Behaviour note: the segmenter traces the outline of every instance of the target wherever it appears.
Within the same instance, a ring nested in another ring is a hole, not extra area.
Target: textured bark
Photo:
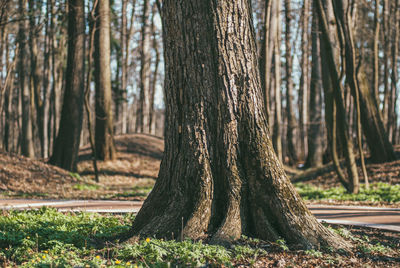
[[[147,132],[149,128],[149,87],[150,83],[149,79],[150,69],[150,56],[149,52],[150,46],[149,25],[148,21],[150,12],[150,0],[143,0],[142,26],[141,32],[140,53],[140,86],[139,103],[137,109],[136,132]]]
[[[322,166],[323,162],[323,142],[322,109],[322,88],[321,65],[320,38],[320,30],[318,26],[318,16],[316,13],[315,3],[313,3],[312,16],[312,65],[310,87],[309,116],[309,123],[307,139],[308,139],[308,150],[307,159],[305,165],[307,167],[313,167]]]
[[[29,88],[28,79],[27,80],[28,74],[26,68],[26,49],[27,51],[26,41],[27,41],[25,32],[27,32],[26,21],[22,19],[19,23],[18,38],[20,53],[19,52],[18,72],[18,76],[20,88],[22,110],[21,151],[22,155],[33,158],[35,155],[34,151],[33,138],[32,122],[31,109],[31,93]],[[24,16],[26,9],[26,0],[19,0],[19,12],[21,16]]]
[[[67,170],[76,171],[76,161],[79,148],[83,114],[83,101],[85,65],[85,17],[84,0],[69,0],[68,3],[68,55],[67,60],[66,83],[62,110],[58,135],[55,141],[53,153],[49,162]]]
[[[254,29],[252,23],[250,2],[245,0],[231,1],[201,1],[193,0],[181,1],[164,0],[162,11],[166,74],[165,86],[167,122],[165,152],[156,184],[134,221],[131,233],[135,238],[149,236],[164,238],[196,238],[211,237],[211,242],[226,243],[239,238],[243,234],[273,241],[282,236],[289,244],[304,247],[332,246],[336,248],[347,246],[342,240],[322,226],[309,211],[290,183],[272,148],[268,132],[258,71]]]
[[[98,158],[102,160],[110,160],[115,158],[115,150],[113,138],[113,121],[111,105],[112,101],[111,92],[111,80],[110,57],[110,7],[109,0],[98,0],[98,3],[96,7],[96,16],[95,49],[94,53],[95,71],[95,82],[96,86],[95,107],[96,116],[95,131],[95,144]]]
[[[285,61],[286,79],[286,105],[287,127],[287,133],[286,137],[287,147],[287,154],[289,158],[289,163],[293,165],[297,163],[298,157],[297,158],[296,141],[296,119],[294,114],[293,95],[293,88],[292,67],[293,63],[292,40],[291,28],[292,26],[292,13],[290,0],[285,0],[285,45],[286,51],[285,55],[286,63]]]

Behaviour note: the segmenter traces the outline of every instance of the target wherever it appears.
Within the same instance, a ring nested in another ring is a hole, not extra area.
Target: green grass
[[[70,213],[64,214],[48,208],[41,208],[40,210],[3,212],[3,216],[0,216],[0,262],[10,266],[31,267],[99,267],[103,265],[118,267],[145,267],[149,265],[153,267],[166,267],[170,264],[177,264],[183,266],[199,266],[207,263],[217,265],[228,264],[234,261],[245,259],[250,261],[258,256],[267,254],[264,250],[250,245],[237,245],[229,249],[215,245],[209,245],[188,240],[181,242],[150,239],[132,244],[115,244],[112,240],[115,236],[129,230],[133,219],[132,215],[119,216],[101,215],[93,213]],[[100,245],[99,241],[109,241]]]
[[[82,183],[84,184],[75,184],[73,187],[73,189],[83,191],[94,191],[100,189],[100,187],[101,186],[92,184],[88,184]]]
[[[364,185],[361,185],[360,192],[357,194],[353,194],[347,193],[344,187],[340,187],[327,189],[322,189],[308,184],[300,183],[296,183],[295,186],[302,198],[306,200],[330,200],[353,201],[361,201],[380,202],[384,202],[393,203],[400,202],[400,185],[392,185],[384,183],[377,183],[370,185],[370,189],[366,189]]]

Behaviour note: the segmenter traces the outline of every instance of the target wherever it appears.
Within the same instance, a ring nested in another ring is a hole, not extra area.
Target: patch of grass
[[[361,185],[359,194],[352,194],[348,193],[343,187],[339,187],[327,189],[322,189],[308,184],[300,183],[296,183],[295,186],[297,190],[303,199],[308,200],[327,200],[356,201],[384,202],[393,203],[400,202],[400,185],[392,185],[384,183],[375,183],[371,185],[369,189],[366,189],[364,185]]]
[[[78,180],[78,181],[82,180],[82,179],[79,173],[70,172],[69,175],[74,178]]]
[[[283,239],[278,240],[274,243],[268,243],[259,239],[249,238],[244,236],[228,248],[216,245],[211,245],[198,241],[185,240],[181,242],[149,238],[132,244],[120,243],[113,238],[130,230],[134,216],[129,214],[123,216],[101,215],[94,213],[61,213],[49,208],[42,208],[38,210],[24,211],[4,211],[0,219],[0,265],[6,266],[31,267],[168,267],[218,267],[223,266],[230,267],[239,265],[265,267],[266,261],[280,262],[283,256],[288,259],[288,266],[298,261],[303,264],[309,262],[311,266],[335,264],[344,267],[345,255],[338,255],[334,253],[323,253],[317,250],[297,251],[290,250]],[[355,243],[355,253],[365,254],[359,256],[376,256],[393,252],[394,250],[376,242],[370,243],[367,237],[358,236],[345,229],[332,229]]]
[[[87,191],[94,191],[100,189],[100,186],[93,184],[87,184],[84,183],[80,184],[75,184],[73,187],[74,190]]]

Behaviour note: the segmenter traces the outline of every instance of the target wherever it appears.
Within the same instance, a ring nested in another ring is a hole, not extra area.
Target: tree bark
[[[134,221],[130,234],[135,238],[153,236],[160,238],[187,238],[198,239],[207,236],[215,243],[228,243],[239,238],[243,234],[272,241],[282,236],[289,244],[306,248],[323,246],[346,247],[346,243],[321,225],[309,211],[290,183],[272,148],[268,132],[258,71],[251,6],[248,0],[228,1],[200,1],[194,0],[180,1],[164,0],[162,11],[166,74],[165,86],[167,123],[165,152],[156,184]]]
[[[85,15],[84,0],[68,0],[68,55],[67,60],[66,83],[62,110],[58,135],[55,141],[54,150],[49,162],[67,170],[76,171],[76,163],[80,142],[80,136],[82,127],[83,109],[84,76],[85,72]]]
[[[113,138],[113,121],[111,105],[112,101],[111,92],[111,80],[110,57],[110,5],[109,0],[98,0],[98,3],[96,7],[96,23],[94,60],[95,66],[95,83],[96,87],[95,104],[96,121],[95,124],[95,145],[98,159],[103,160],[111,160],[115,158],[115,150]]]

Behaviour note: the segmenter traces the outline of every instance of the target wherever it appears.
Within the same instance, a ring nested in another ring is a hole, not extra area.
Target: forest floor
[[[43,161],[32,160],[16,155],[12,155],[0,152],[0,198],[72,199],[98,199],[121,200],[144,200],[154,184],[157,177],[165,143],[161,138],[143,134],[120,135],[115,138],[116,146],[118,152],[116,160],[106,162],[98,161],[100,181],[95,183],[90,146],[82,147],[79,154],[78,173],[72,173],[47,164]],[[341,186],[332,165],[328,164],[320,168],[304,170],[290,168],[286,169],[293,182],[299,183],[299,187],[316,187],[323,190]],[[382,164],[370,164],[367,158],[367,167],[370,183],[385,183],[389,185],[400,185],[400,160]],[[307,202],[312,204],[349,205],[383,206],[400,207],[400,202],[390,202],[379,200],[364,200],[350,197],[347,201],[333,198],[315,199],[311,197]],[[400,154],[400,145],[396,149]]]
[[[47,164],[43,161],[32,160],[16,155],[12,155],[0,152],[0,199],[26,198],[45,199],[89,199],[134,200],[140,201],[144,200],[154,184],[158,171],[162,156],[164,144],[162,139],[148,135],[137,134],[119,136],[115,139],[118,152],[117,160],[106,162],[98,161],[100,172],[100,181],[95,183],[89,147],[82,148],[79,155],[78,173],[71,173]],[[342,227],[335,225],[334,228],[343,236],[355,243],[355,249],[348,254],[327,253],[317,250],[300,251],[296,250],[288,250],[283,241],[278,241],[272,244],[254,240],[248,241],[234,249],[227,249],[232,256],[228,261],[236,267],[246,267],[250,266],[261,267],[384,267],[399,267],[400,261],[400,240],[399,233],[368,228],[352,227]],[[154,244],[165,242],[153,240],[154,245],[141,244],[137,246],[144,250],[139,257],[122,257],[118,244],[115,253],[115,260],[108,256],[109,248],[95,250],[88,255],[81,253],[78,249],[76,259],[83,263],[101,262],[109,266],[116,265],[117,260],[124,266],[135,267],[126,263],[136,263],[144,268],[147,264],[142,259],[160,254],[160,247]],[[290,169],[289,173],[293,181],[314,187],[325,189],[340,186],[332,167],[325,166],[321,169],[305,171]],[[400,185],[400,161],[378,165],[374,164],[368,164],[368,172],[371,183],[384,182],[393,185]],[[307,201],[309,203],[318,203],[385,206],[400,207],[400,202],[393,203],[382,201],[373,202],[369,201],[344,201],[331,199]],[[56,262],[57,255],[51,256],[52,249],[43,248],[41,252],[35,249],[36,254],[32,260],[32,266],[40,265],[52,261]],[[6,263],[13,259],[11,249],[0,246],[0,263]],[[171,262],[170,258],[183,258],[176,260],[181,264],[191,260],[181,255],[171,256],[167,254],[156,261]],[[182,244],[171,245],[170,251],[177,250],[184,246],[190,251],[195,250],[196,245]],[[204,255],[208,263],[213,263],[217,266],[224,266],[225,261],[221,263],[215,257]],[[209,246],[205,245],[204,252],[210,252]],[[2,262],[1,257],[2,253],[7,258]],[[155,264],[154,260],[146,260],[150,264]],[[14,237],[11,233],[14,227],[10,227],[10,237]],[[15,245],[18,250],[20,241],[18,240]],[[25,261],[26,267],[31,267],[29,263]],[[37,260],[45,255],[45,259]],[[169,247],[168,243],[162,246]],[[32,233],[27,237],[33,237]],[[25,262],[21,260],[20,265]],[[188,255],[193,256],[193,252]]]

